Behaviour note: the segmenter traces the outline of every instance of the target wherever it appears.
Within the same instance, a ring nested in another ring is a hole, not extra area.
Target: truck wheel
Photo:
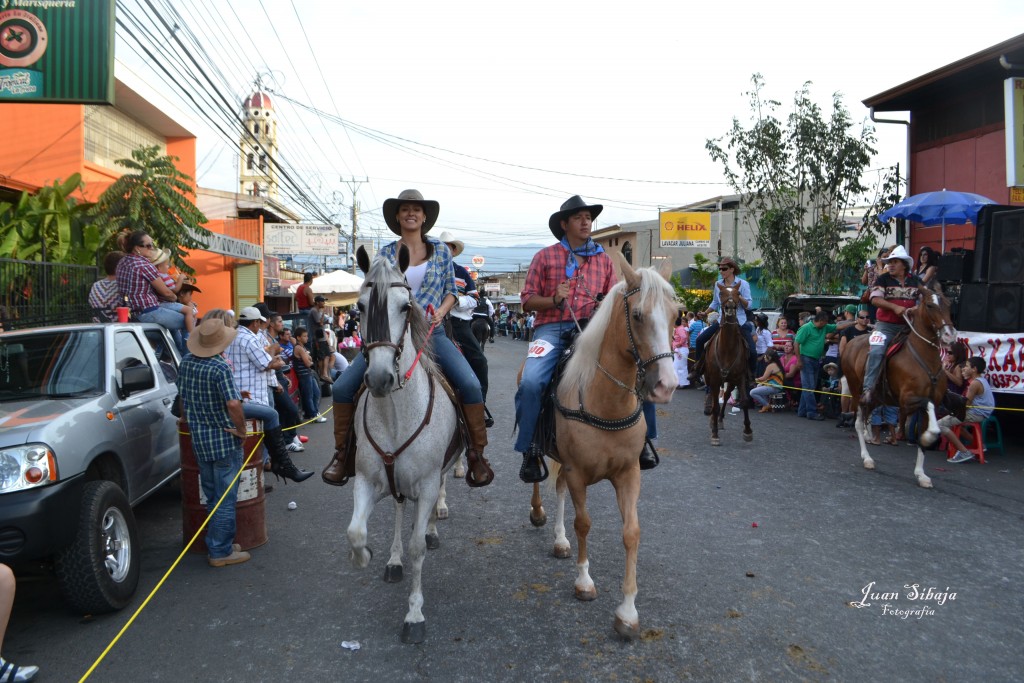
[[[72,607],[86,614],[95,614],[120,610],[130,602],[138,583],[140,573],[137,528],[132,510],[125,495],[117,485],[108,481],[94,481],[86,484],[83,493],[76,537],[73,543],[57,555],[55,567],[58,580],[65,598]]]

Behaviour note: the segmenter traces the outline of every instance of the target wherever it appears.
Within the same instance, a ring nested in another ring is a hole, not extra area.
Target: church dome
[[[273,106],[269,95],[258,90],[247,99],[244,105],[246,109],[263,109],[272,110]]]

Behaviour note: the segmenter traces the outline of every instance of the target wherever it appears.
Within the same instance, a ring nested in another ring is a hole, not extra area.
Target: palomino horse
[[[948,346],[956,340],[957,333],[950,319],[949,302],[941,293],[925,287],[919,287],[920,300],[917,307],[909,312],[910,334],[901,347],[885,361],[885,382],[876,394],[883,404],[900,406],[901,418],[922,409],[926,410],[928,418],[927,429],[918,439],[918,452],[914,472],[920,487],[932,488],[931,479],[923,471],[924,453],[921,447],[933,444],[939,433],[934,407],[942,402],[946,389],[946,378],[940,358],[940,346]],[[847,378],[852,397],[852,410],[857,414],[856,425],[864,468],[874,470],[874,462],[867,450],[866,438],[869,406],[860,406],[864,371],[872,335],[860,335],[849,342],[841,359],[843,374]],[[884,340],[874,339],[879,344]]]
[[[676,311],[673,289],[662,274],[648,268],[635,271],[616,253],[625,280],[612,288],[584,331],[578,336],[574,353],[568,363],[557,390],[556,437],[558,466],[551,469],[557,475],[556,488],[558,500],[553,554],[561,559],[570,557],[570,545],[565,533],[565,497],[568,489],[575,508],[575,527],[578,543],[575,595],[580,600],[594,600],[598,594],[589,572],[587,537],[591,524],[586,504],[587,487],[604,479],[612,481],[623,522],[623,540],[626,551],[626,565],[622,588],[624,599],[615,612],[615,631],[628,639],[639,635],[639,617],[634,603],[637,594],[636,565],[640,532],[637,510],[640,487],[639,455],[644,445],[646,427],[642,412],[643,398],[659,403],[669,402],[678,382],[672,364],[670,342]],[[547,520],[540,499],[539,485],[535,483],[530,518],[536,527]]]
[[[452,464],[444,459],[458,432],[456,411],[435,376],[439,372],[426,349],[428,328],[424,311],[417,305],[403,276],[410,260],[405,246],[399,248],[397,269],[386,258],[377,258],[371,266],[365,250],[360,248],[357,255],[359,267],[366,274],[358,305],[363,316],[366,391],[360,400],[353,418],[357,442],[353,513],[347,533],[351,547],[350,558],[356,568],[366,568],[373,554],[367,546],[367,522],[375,504],[391,494],[396,500],[394,539],[383,579],[394,583],[402,579],[402,515],[405,497],[416,503],[415,521],[409,547],[412,570],[412,585],[401,638],[405,643],[421,643],[425,637],[421,576],[425,550],[439,545],[436,524],[436,508],[445,468]]]
[[[752,432],[749,414],[750,401],[749,396],[748,347],[742,336],[742,331],[737,316],[739,301],[739,284],[728,286],[717,282],[721,307],[721,318],[719,331],[708,343],[704,353],[704,377],[708,390],[705,406],[705,414],[710,415],[711,441],[712,446],[720,446],[719,425],[723,423],[728,402],[718,402],[720,389],[725,386],[725,395],[730,395],[734,388],[738,388],[737,404],[742,408],[744,416],[743,440],[747,442],[752,441]]]

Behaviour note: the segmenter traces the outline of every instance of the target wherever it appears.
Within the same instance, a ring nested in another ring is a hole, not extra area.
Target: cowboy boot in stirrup
[[[467,483],[472,487],[480,487],[488,485],[494,479],[494,474],[483,454],[487,441],[484,403],[478,404],[463,404],[463,413],[465,417],[470,438],[470,443],[466,453],[468,468],[465,478]]]
[[[313,471],[302,470],[296,467],[290,457],[284,442],[281,427],[265,430],[265,437],[271,460],[271,470],[276,476],[283,477],[287,483],[289,478],[297,483],[304,481],[313,475]]]
[[[639,457],[640,470],[647,470],[652,469],[660,463],[660,459],[657,454],[656,449],[652,441],[646,437],[642,451]]]
[[[355,409],[355,403],[333,403],[335,450],[332,459],[322,472],[322,478],[325,483],[337,486],[342,486],[347,483],[348,479],[355,475],[355,458],[350,456],[348,450]]]

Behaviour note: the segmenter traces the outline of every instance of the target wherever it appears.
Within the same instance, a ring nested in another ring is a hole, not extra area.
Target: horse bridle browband
[[[613,420],[609,420],[592,415],[585,410],[583,403],[582,387],[580,390],[579,401],[580,406],[579,410],[567,408],[561,404],[555,395],[555,404],[564,417],[591,425],[607,431],[617,431],[631,427],[637,423],[642,412],[642,398],[638,388],[642,385],[646,375],[646,369],[652,364],[663,358],[671,358],[673,353],[669,352],[655,355],[645,361],[641,359],[631,327],[631,319],[629,301],[629,297],[640,292],[641,288],[637,287],[622,294],[626,319],[627,336],[630,342],[630,350],[637,368],[636,383],[632,389],[613,376],[597,362],[597,367],[619,386],[637,397],[637,408],[628,416]]]
[[[404,347],[405,337],[404,331],[399,343],[395,343],[390,339],[369,341],[365,338],[361,353],[368,366],[369,363],[369,352],[376,348],[385,347],[395,349],[394,362],[395,373],[398,377],[398,383],[394,390],[402,389],[406,381],[401,372],[399,366]],[[388,287],[398,287],[405,288],[411,294],[411,287],[405,282],[391,282]],[[403,330],[408,328],[411,322],[411,317],[414,306],[410,306],[406,314],[405,326]],[[379,294],[373,289],[376,283],[368,283],[371,290],[371,304],[375,303],[373,298]],[[373,330],[367,329],[367,337],[377,336],[379,330]],[[390,319],[386,315],[385,320]],[[390,334],[390,327],[387,332]]]

